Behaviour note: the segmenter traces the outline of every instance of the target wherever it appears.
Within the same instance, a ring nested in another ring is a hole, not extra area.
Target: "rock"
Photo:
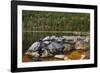
[[[57,51],[56,50],[55,48],[48,48],[49,53],[53,54]]]
[[[27,52],[24,54],[29,55],[33,57],[39,57],[39,56],[38,52]]]
[[[50,40],[57,40],[57,37],[53,35],[53,36],[50,37]]]
[[[53,57],[60,59],[64,59],[64,55],[56,55]]]
[[[82,60],[87,56],[85,54],[82,54],[80,60]]]
[[[66,56],[65,55],[64,60],[72,60],[70,59]]]
[[[79,41],[78,40],[75,44],[75,49],[79,49],[88,50],[90,45],[88,45],[90,44],[82,40]]]
[[[31,51],[29,50],[34,51],[38,50],[38,48],[40,45],[40,43],[39,42],[35,42],[29,47],[28,51]]]
[[[57,40],[56,41],[58,42],[62,42],[66,39],[62,37],[57,37]]]
[[[63,51],[66,52],[70,51],[72,48],[73,47],[69,44],[64,44],[64,48],[65,47]]]
[[[50,40],[50,36],[48,36],[44,38],[43,41],[45,41]]]
[[[50,44],[50,41],[44,41],[43,43],[47,45]]]
[[[47,50],[44,50],[41,57],[48,57],[49,55]]]
[[[39,56],[38,52],[34,52],[33,51],[32,56],[36,57],[40,57]]]
[[[90,42],[90,37],[88,36],[83,40],[88,43]]]
[[[47,46],[51,53],[56,53],[57,51],[61,52],[59,51],[63,51],[64,44],[63,46],[61,43],[53,42]]]
[[[50,40],[50,36],[45,37],[43,40],[42,40],[44,44],[48,45],[51,41]]]
[[[65,39],[68,40],[77,41],[75,40],[80,39],[80,36],[61,36]]]

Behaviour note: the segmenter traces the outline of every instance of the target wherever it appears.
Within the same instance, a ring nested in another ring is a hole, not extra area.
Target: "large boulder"
[[[46,51],[45,46],[46,45],[42,42],[43,43],[40,42],[34,42],[29,48],[26,52],[25,54],[30,55],[36,57],[40,56],[40,52],[43,53],[44,53],[45,49]],[[45,54],[41,54],[43,55]]]

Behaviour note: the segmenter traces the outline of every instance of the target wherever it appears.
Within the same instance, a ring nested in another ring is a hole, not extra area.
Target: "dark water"
[[[38,62],[39,60],[35,58],[28,55],[24,55],[23,58],[23,62],[36,62],[34,61]],[[50,57],[48,57],[40,58],[40,61],[60,61],[64,59],[59,59],[52,56]]]

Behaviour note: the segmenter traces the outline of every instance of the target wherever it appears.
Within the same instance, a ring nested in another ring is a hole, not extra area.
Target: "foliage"
[[[90,15],[87,13],[73,13],[59,12],[50,12],[36,11],[23,11],[23,30],[28,31],[37,31],[35,30],[39,31],[37,30],[42,31],[52,31],[50,30],[55,31],[89,31],[90,19]]]

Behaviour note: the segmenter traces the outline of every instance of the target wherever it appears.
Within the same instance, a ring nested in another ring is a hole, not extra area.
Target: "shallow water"
[[[60,58],[55,58],[54,56],[44,57],[43,58],[35,58],[29,55],[24,55],[22,59],[22,62],[37,62],[37,61],[40,61],[41,62],[41,61],[61,61],[61,60],[64,60],[64,58],[61,59]],[[68,54],[63,54],[66,57],[70,58],[71,60],[80,60],[82,54],[83,55],[83,54],[87,56],[84,59],[89,59],[89,57],[90,55],[89,55],[89,52],[90,50],[87,51],[83,51],[83,50],[74,50],[74,51],[70,51],[70,52],[68,52]],[[87,52],[88,52],[88,53]],[[87,57],[88,56],[88,57]]]

